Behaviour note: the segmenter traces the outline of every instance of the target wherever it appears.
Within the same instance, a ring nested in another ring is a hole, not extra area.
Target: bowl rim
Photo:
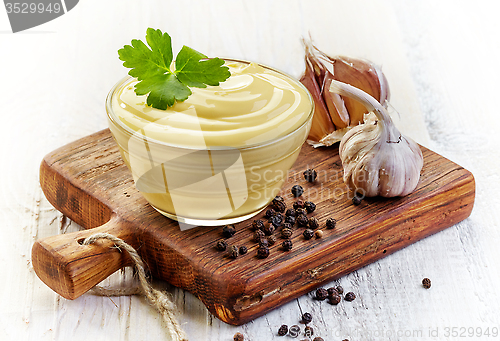
[[[136,77],[128,75],[119,80],[110,90],[106,98],[106,110],[108,118],[113,124],[120,128],[129,135],[130,138],[135,138],[143,140],[147,140],[147,142],[163,146],[180,149],[189,150],[220,150],[220,151],[237,149],[242,150],[254,149],[264,147],[284,140],[300,131],[303,127],[308,125],[312,120],[315,110],[315,103],[309,90],[296,78],[284,72],[269,66],[257,62],[258,65],[287,77],[296,82],[307,94],[311,107],[309,114],[302,124],[293,130],[286,134],[272,139],[253,144],[234,147],[226,146],[207,146],[204,148],[189,146],[176,145],[160,141],[134,131],[122,123],[114,117],[114,111],[112,108],[112,101],[115,91],[126,82]],[[248,64],[252,63],[250,61],[237,59],[225,58],[221,58],[225,61],[232,62],[239,62]]]

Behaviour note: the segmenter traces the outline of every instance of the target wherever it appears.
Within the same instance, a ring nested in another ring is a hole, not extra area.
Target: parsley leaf
[[[146,36],[146,41],[149,47],[140,40],[133,39],[130,45],[126,45],[118,51],[119,57],[125,67],[130,68],[129,75],[136,77],[139,81],[135,86],[136,95],[148,95],[147,104],[155,108],[164,110],[174,105],[176,101],[185,101],[192,93],[189,87],[205,88],[207,85],[216,86],[231,76],[228,67],[223,66],[224,60],[217,58],[209,59],[203,54],[186,46],[182,47],[175,60],[175,70],[171,69],[173,58],[171,38],[167,33],[163,33],[159,30],[148,28]]]

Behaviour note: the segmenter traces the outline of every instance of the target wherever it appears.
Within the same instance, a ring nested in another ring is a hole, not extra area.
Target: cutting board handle
[[[120,238],[137,249],[137,238],[129,224],[114,214],[109,221],[100,227],[46,238],[36,241],[32,248],[32,262],[34,270],[40,279],[53,290],[65,298],[74,299],[80,296],[116,271],[123,267],[131,264],[128,254],[120,251],[110,240],[99,240],[90,245],[82,245],[83,240],[95,233],[108,233]]]

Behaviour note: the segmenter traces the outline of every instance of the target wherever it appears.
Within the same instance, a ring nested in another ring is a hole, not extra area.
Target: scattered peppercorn
[[[265,248],[269,247],[269,242],[267,238],[261,238],[259,241],[259,246],[262,247],[267,247]]]
[[[341,287],[340,285],[335,288],[335,289],[340,295],[343,294],[344,290],[342,286]]]
[[[294,325],[289,328],[289,335],[292,337],[297,337],[300,333],[301,330],[299,326],[298,325]]]
[[[242,255],[246,254],[248,251],[247,247],[243,245],[244,246],[240,246],[239,250],[239,254]]]
[[[324,300],[328,297],[328,291],[326,289],[322,288],[318,288],[315,293],[316,299],[319,300],[323,301]]]
[[[257,254],[259,258],[267,258],[269,255],[269,249],[270,248],[261,246],[257,251]]]
[[[296,215],[296,213],[295,209],[291,208],[290,208],[286,210],[285,216],[291,216],[295,217]]]
[[[308,226],[309,220],[308,222],[308,218],[304,215],[299,215],[296,219],[297,224],[301,227],[305,227]]]
[[[275,227],[272,223],[270,223],[266,225],[265,226],[263,230],[264,234],[269,236],[273,234],[276,228]]]
[[[328,295],[330,296],[338,294],[337,290],[335,289],[337,288],[331,287],[327,289]]]
[[[312,218],[309,218],[308,225],[312,230],[313,228],[313,230],[318,228],[319,226],[319,220],[315,217],[310,217]]]
[[[285,205],[284,201],[274,201],[273,199],[273,207],[276,212],[280,212],[281,213],[285,212],[286,208],[286,203]]]
[[[316,337],[312,340],[315,341],[324,341],[324,339],[320,337]]]
[[[270,218],[269,221],[272,224],[276,227],[280,227],[283,222],[283,216],[281,214],[277,213],[277,214]]]
[[[345,295],[344,299],[349,302],[353,301],[356,297],[354,293],[353,292],[349,292]]]
[[[221,251],[225,251],[227,247],[227,245],[226,241],[222,240],[221,240],[217,242],[216,246],[217,250]]]
[[[269,236],[268,235],[267,240],[269,245],[271,246],[275,244],[276,242],[276,237],[273,235]]]
[[[324,233],[323,232],[322,230],[316,230],[315,233],[316,238],[322,238]]]
[[[252,228],[255,230],[263,230],[264,228],[264,222],[260,219],[256,220],[254,220],[252,224]]]
[[[223,237],[225,238],[229,238],[233,236],[234,235],[236,231],[234,225],[225,225],[222,230]]]
[[[261,242],[259,241],[265,237],[265,233],[261,230],[256,230],[254,234],[254,236],[253,240],[256,242]]]
[[[316,180],[317,176],[317,172],[313,169],[307,169],[303,174],[306,181],[310,182],[314,182]]]
[[[292,249],[293,245],[292,241],[289,239],[287,239],[282,242],[282,246],[285,252],[286,251],[290,251]]]
[[[278,333],[278,335],[281,336],[285,336],[288,332],[288,327],[287,325],[283,325],[279,328]]]
[[[286,239],[290,238],[292,236],[293,232],[290,228],[283,228],[281,231],[281,236]]]
[[[362,200],[361,198],[355,195],[352,199],[353,204],[356,205],[356,206],[361,204]]]
[[[422,280],[422,284],[425,289],[429,289],[431,286],[431,280],[429,278],[425,278]]]
[[[293,197],[298,197],[302,195],[304,190],[303,190],[302,186],[298,185],[294,185],[291,190],[291,193],[295,196]]]
[[[270,209],[267,209],[264,216],[266,219],[270,219],[272,216],[276,215],[276,211],[272,208],[268,208]]]
[[[336,223],[337,223],[336,219],[332,218],[328,218],[326,221],[326,225],[327,229],[334,229],[336,227]]]
[[[230,258],[236,259],[237,258],[239,254],[238,247],[237,247],[233,245],[229,250],[228,254]]]
[[[339,304],[341,300],[341,296],[337,293],[333,293],[335,294],[329,296],[328,299],[328,303],[333,305],[337,305]]]
[[[307,312],[302,315],[302,322],[305,324],[307,324],[311,322],[312,320],[312,315],[309,313]]]
[[[239,333],[238,331],[233,337],[233,340],[236,341],[244,341],[244,338],[243,334]]]
[[[287,223],[291,225],[294,225],[296,221],[296,217],[294,216],[286,216],[285,219],[285,223]]]
[[[310,229],[306,229],[305,231],[304,229],[303,235],[306,240],[307,240],[311,239],[314,235],[314,231]]]
[[[312,202],[310,201],[306,201],[304,204],[304,206],[305,210],[309,213],[311,213],[316,209],[316,205]]]
[[[296,218],[301,215],[307,215],[307,211],[303,208],[299,208],[297,209],[296,210]]]
[[[277,197],[276,195],[272,202],[274,203],[275,202],[279,201],[284,202],[284,198],[278,195]]]
[[[293,202],[293,207],[296,211],[299,208],[303,208],[304,206],[304,202],[300,200],[296,201],[294,204]]]
[[[304,331],[304,335],[308,337],[310,337],[314,335],[314,329],[312,327],[308,326],[306,326]]]

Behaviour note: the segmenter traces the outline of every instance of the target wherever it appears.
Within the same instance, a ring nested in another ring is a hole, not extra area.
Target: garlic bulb
[[[308,142],[316,146],[329,146],[339,141],[349,129],[363,122],[363,116],[368,112],[364,106],[351,98],[329,91],[332,81],[338,81],[350,84],[366,92],[377,99],[380,103],[385,104],[390,96],[388,83],[380,68],[368,61],[341,56],[331,57],[322,52],[309,41],[303,40],[305,47],[306,54],[305,58],[306,68],[301,80],[311,93],[314,99],[316,106]]]
[[[417,186],[420,176],[420,172],[423,166],[423,157],[419,146],[412,140],[401,134],[394,124],[386,109],[374,98],[363,91],[348,84],[332,80],[329,90],[334,93],[356,100],[371,112],[365,116],[364,123],[350,129],[342,138],[339,148],[339,153],[344,170],[344,181],[351,189],[359,192],[363,195],[368,197],[377,196],[387,197],[404,196],[412,192]]]

